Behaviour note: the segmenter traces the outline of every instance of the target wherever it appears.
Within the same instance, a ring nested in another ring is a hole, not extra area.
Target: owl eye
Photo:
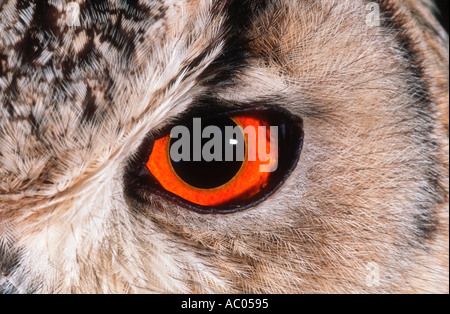
[[[263,109],[240,112],[227,112],[214,115],[191,115],[162,132],[142,155],[143,160],[139,189],[144,193],[154,193],[159,194],[189,209],[202,213],[231,213],[251,207],[264,200],[282,185],[297,164],[301,149],[303,136],[301,119],[291,115],[283,109]],[[142,176],[147,177],[142,181]]]

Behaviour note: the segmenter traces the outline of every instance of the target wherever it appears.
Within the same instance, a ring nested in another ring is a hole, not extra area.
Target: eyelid
[[[160,130],[150,133],[148,137],[141,146],[134,160],[130,162],[127,168],[125,176],[125,191],[128,196],[145,204],[151,201],[156,196],[161,197],[168,201],[188,210],[201,214],[231,214],[256,206],[267,199],[281,187],[296,167],[302,150],[303,142],[303,122],[301,118],[292,114],[285,109],[279,107],[269,106],[260,106],[256,107],[252,107],[241,110],[221,111],[209,116],[203,116],[206,120],[223,116],[228,116],[259,114],[265,114],[268,118],[267,124],[285,124],[287,127],[285,131],[279,133],[284,133],[285,140],[282,147],[283,151],[278,169],[264,191],[249,199],[224,205],[205,206],[192,203],[177,196],[169,192],[156,180],[147,167],[149,157],[152,152],[156,141],[166,136],[173,127],[187,123],[197,116],[191,112],[183,114],[176,122]],[[210,114],[214,110],[209,110]]]

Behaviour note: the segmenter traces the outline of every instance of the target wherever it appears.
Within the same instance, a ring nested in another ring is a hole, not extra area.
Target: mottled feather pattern
[[[244,0],[128,0],[75,0],[79,8],[78,25],[68,25],[68,0],[29,1],[3,0],[0,6],[0,292],[8,293],[432,293],[448,292],[448,179],[449,175],[448,126],[448,36],[433,16],[431,0],[374,0],[380,9],[380,26],[366,24],[368,0]],[[305,143],[297,168],[276,193],[252,209],[228,215],[201,215],[153,194],[144,202],[128,194],[125,177],[143,142],[187,111],[206,101],[241,109],[262,104],[281,107],[304,120]],[[379,269],[379,281],[367,282],[373,265]]]

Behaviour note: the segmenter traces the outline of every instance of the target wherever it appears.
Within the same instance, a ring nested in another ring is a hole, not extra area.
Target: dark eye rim
[[[151,195],[156,195],[188,210],[201,214],[227,215],[246,210],[256,206],[267,200],[271,196],[283,185],[298,165],[303,146],[304,137],[303,120],[282,107],[272,105],[268,106],[263,105],[236,109],[220,108],[215,111],[208,109],[204,111],[198,110],[186,113],[169,125],[151,133],[143,142],[135,155],[130,161],[125,169],[124,182],[124,191],[127,196],[142,203],[148,203]],[[216,206],[203,206],[192,203],[164,189],[153,176],[146,165],[149,157],[152,152],[154,141],[167,135],[174,126],[183,125],[195,117],[207,117],[204,119],[214,119],[223,116],[228,116],[248,114],[260,114],[264,113],[270,118],[272,125],[287,124],[289,127],[286,133],[288,147],[283,147],[284,152],[280,153],[279,168],[271,176],[267,187],[254,196],[244,201],[229,202],[228,204]]]

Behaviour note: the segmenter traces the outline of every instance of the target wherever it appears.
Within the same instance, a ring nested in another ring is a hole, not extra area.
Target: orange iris
[[[243,116],[235,116],[231,119],[243,129],[249,127],[253,127],[256,131],[254,136],[250,136],[244,132],[245,144],[245,158],[240,169],[233,178],[226,183],[218,187],[207,189],[198,188],[191,185],[186,182],[177,174],[172,165],[170,154],[170,150],[171,140],[170,135],[155,141],[152,152],[147,163],[147,167],[155,178],[161,185],[166,190],[189,202],[203,206],[215,206],[237,201],[249,199],[259,193],[267,186],[271,172],[261,172],[262,165],[269,169],[278,164],[278,147],[270,147],[271,143],[270,127],[264,119],[259,117]],[[258,158],[259,154],[258,150],[264,147],[267,148],[265,154],[270,154],[268,161],[262,161]],[[261,138],[257,128],[262,126],[266,128],[265,138]],[[256,160],[249,160],[248,156],[256,156]]]

